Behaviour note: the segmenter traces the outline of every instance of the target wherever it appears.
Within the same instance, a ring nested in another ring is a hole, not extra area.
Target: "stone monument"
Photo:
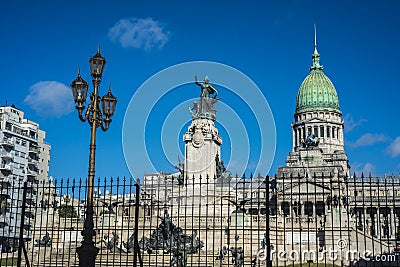
[[[185,154],[184,171],[185,177],[189,178],[188,181],[196,181],[200,178],[200,174],[204,178],[208,175],[212,180],[216,175],[216,163],[215,159],[216,155],[220,155],[220,146],[222,143],[222,139],[214,123],[217,111],[214,105],[219,99],[218,97],[218,92],[209,82],[208,77],[205,77],[202,83],[198,82],[196,75],[195,78],[195,82],[201,89],[200,100],[200,104],[195,100],[193,107],[188,109],[192,116],[192,122],[187,131],[183,136],[183,140],[185,143]],[[194,180],[190,179],[194,176]]]

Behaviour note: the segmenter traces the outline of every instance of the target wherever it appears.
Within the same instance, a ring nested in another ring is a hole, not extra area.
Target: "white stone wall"
[[[220,155],[220,146],[222,143],[222,138],[219,136],[218,131],[212,120],[204,119],[197,119],[192,121],[192,123],[189,127],[183,138],[185,142],[185,157],[184,172],[186,177],[192,177],[193,175],[197,178],[201,176],[204,177],[208,176],[213,179],[216,174],[216,163],[215,159],[217,155]]]

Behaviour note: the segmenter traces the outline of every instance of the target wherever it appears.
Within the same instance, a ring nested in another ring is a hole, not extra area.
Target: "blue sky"
[[[243,73],[257,85],[267,101],[274,117],[276,132],[276,152],[269,174],[274,174],[278,166],[285,164],[285,158],[291,147],[291,127],[297,91],[309,68],[313,49],[313,24],[317,23],[318,47],[325,73],[333,82],[337,90],[345,123],[345,143],[352,170],[383,174],[400,173],[400,127],[398,123],[400,88],[398,78],[400,55],[400,15],[400,2],[395,1],[0,1],[1,62],[0,71],[2,79],[0,104],[13,103],[25,112],[27,118],[38,122],[47,133],[47,141],[51,146],[50,175],[59,178],[87,177],[90,126],[79,121],[68,87],[80,67],[83,78],[90,83],[88,58],[96,53],[97,45],[101,44],[101,51],[107,62],[100,90],[103,96],[111,81],[114,95],[118,98],[117,109],[109,130],[105,132],[98,131],[96,175],[100,177],[130,176],[130,171],[125,161],[122,140],[125,113],[132,98],[144,82],[166,68],[182,63],[196,61],[209,61],[227,65]],[[160,137],[164,122],[174,110],[174,106],[197,97],[199,88],[187,83],[183,89],[172,90],[155,103],[146,125],[138,125],[130,131],[146,131],[146,143],[149,155],[159,171],[174,171],[166,155],[178,155],[183,148],[182,137],[190,117],[189,113],[184,114],[185,121],[176,122],[176,129]],[[246,96],[241,94],[237,100],[221,87],[223,100],[216,106],[222,112],[224,103],[229,106],[234,103],[238,116],[238,123],[226,121],[220,134],[226,135],[222,157],[229,162],[232,153],[242,153],[244,148],[235,144],[234,132],[240,132],[243,123],[248,136],[255,135],[249,143],[250,159],[245,169],[254,172],[253,161],[261,150],[257,132],[266,136],[275,129],[260,128],[252,119],[251,113],[241,101]],[[176,151],[162,151],[162,138],[172,140]],[[135,176],[152,171],[138,164],[133,172]],[[204,72],[199,71],[186,79],[190,80],[197,74],[202,80]],[[209,73],[211,83],[222,78]],[[242,170],[231,161],[232,172]],[[259,170],[264,176],[269,170]],[[157,93],[149,90],[148,95]]]

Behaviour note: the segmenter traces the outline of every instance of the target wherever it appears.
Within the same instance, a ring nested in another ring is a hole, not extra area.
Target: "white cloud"
[[[353,163],[352,166],[352,173],[355,172],[357,176],[357,177],[361,177],[361,174],[364,174],[364,177],[368,177],[370,173],[372,176],[376,171],[376,166],[373,164],[369,162],[366,163]]]
[[[162,23],[151,18],[130,18],[126,19],[122,19],[119,21],[109,30],[108,35],[111,40],[119,43],[124,47],[144,48],[145,50],[149,50],[155,47],[161,48],[165,45],[168,40],[169,32],[165,31],[163,27]]]
[[[387,151],[392,157],[396,157],[396,156],[400,155],[400,136],[398,136],[395,140],[391,142],[391,143],[387,149]]]
[[[32,85],[29,89],[29,93],[23,101],[28,105],[39,115],[43,117],[49,117],[53,116],[58,117],[71,113],[74,109],[74,104],[71,89],[67,86],[59,82],[55,81],[42,81]]]
[[[367,133],[363,135],[358,139],[354,142],[349,142],[349,145],[353,147],[357,147],[368,146],[375,145],[373,144],[384,142],[388,140],[388,137],[383,134],[375,134]]]
[[[371,163],[368,162],[363,166],[362,171],[364,174],[367,174],[376,172],[376,166]]]
[[[344,118],[345,128],[344,127],[345,132],[350,132],[355,128],[361,125],[368,120],[362,118],[356,121],[354,119],[352,115],[348,114],[346,114]]]

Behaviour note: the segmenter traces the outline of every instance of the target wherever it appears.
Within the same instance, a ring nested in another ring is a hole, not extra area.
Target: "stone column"
[[[392,234],[390,234],[393,238],[395,235],[395,219],[393,209],[394,208],[390,208],[390,233]]]
[[[340,141],[343,146],[344,143],[343,128],[343,127],[344,126],[340,127]]]
[[[363,223],[364,232],[366,231],[370,231],[369,230],[367,227],[367,216],[366,207],[363,207],[363,219],[362,223]]]
[[[300,126],[298,129],[299,133],[298,134],[298,144],[300,147],[301,143],[302,135],[302,130]]]
[[[299,200],[298,214],[301,214],[301,216],[304,216],[305,212],[304,214],[304,203],[303,202]]]
[[[313,203],[313,217],[316,217],[316,203],[311,202]]]
[[[382,226],[381,221],[379,208],[377,208],[377,212],[376,217],[377,215],[376,225],[377,225],[376,229],[376,233],[379,238],[381,235],[381,228]]]
[[[293,151],[295,151],[296,143],[296,138],[297,140],[296,136],[296,132],[297,134],[295,126],[293,126],[292,135],[292,139]]]

